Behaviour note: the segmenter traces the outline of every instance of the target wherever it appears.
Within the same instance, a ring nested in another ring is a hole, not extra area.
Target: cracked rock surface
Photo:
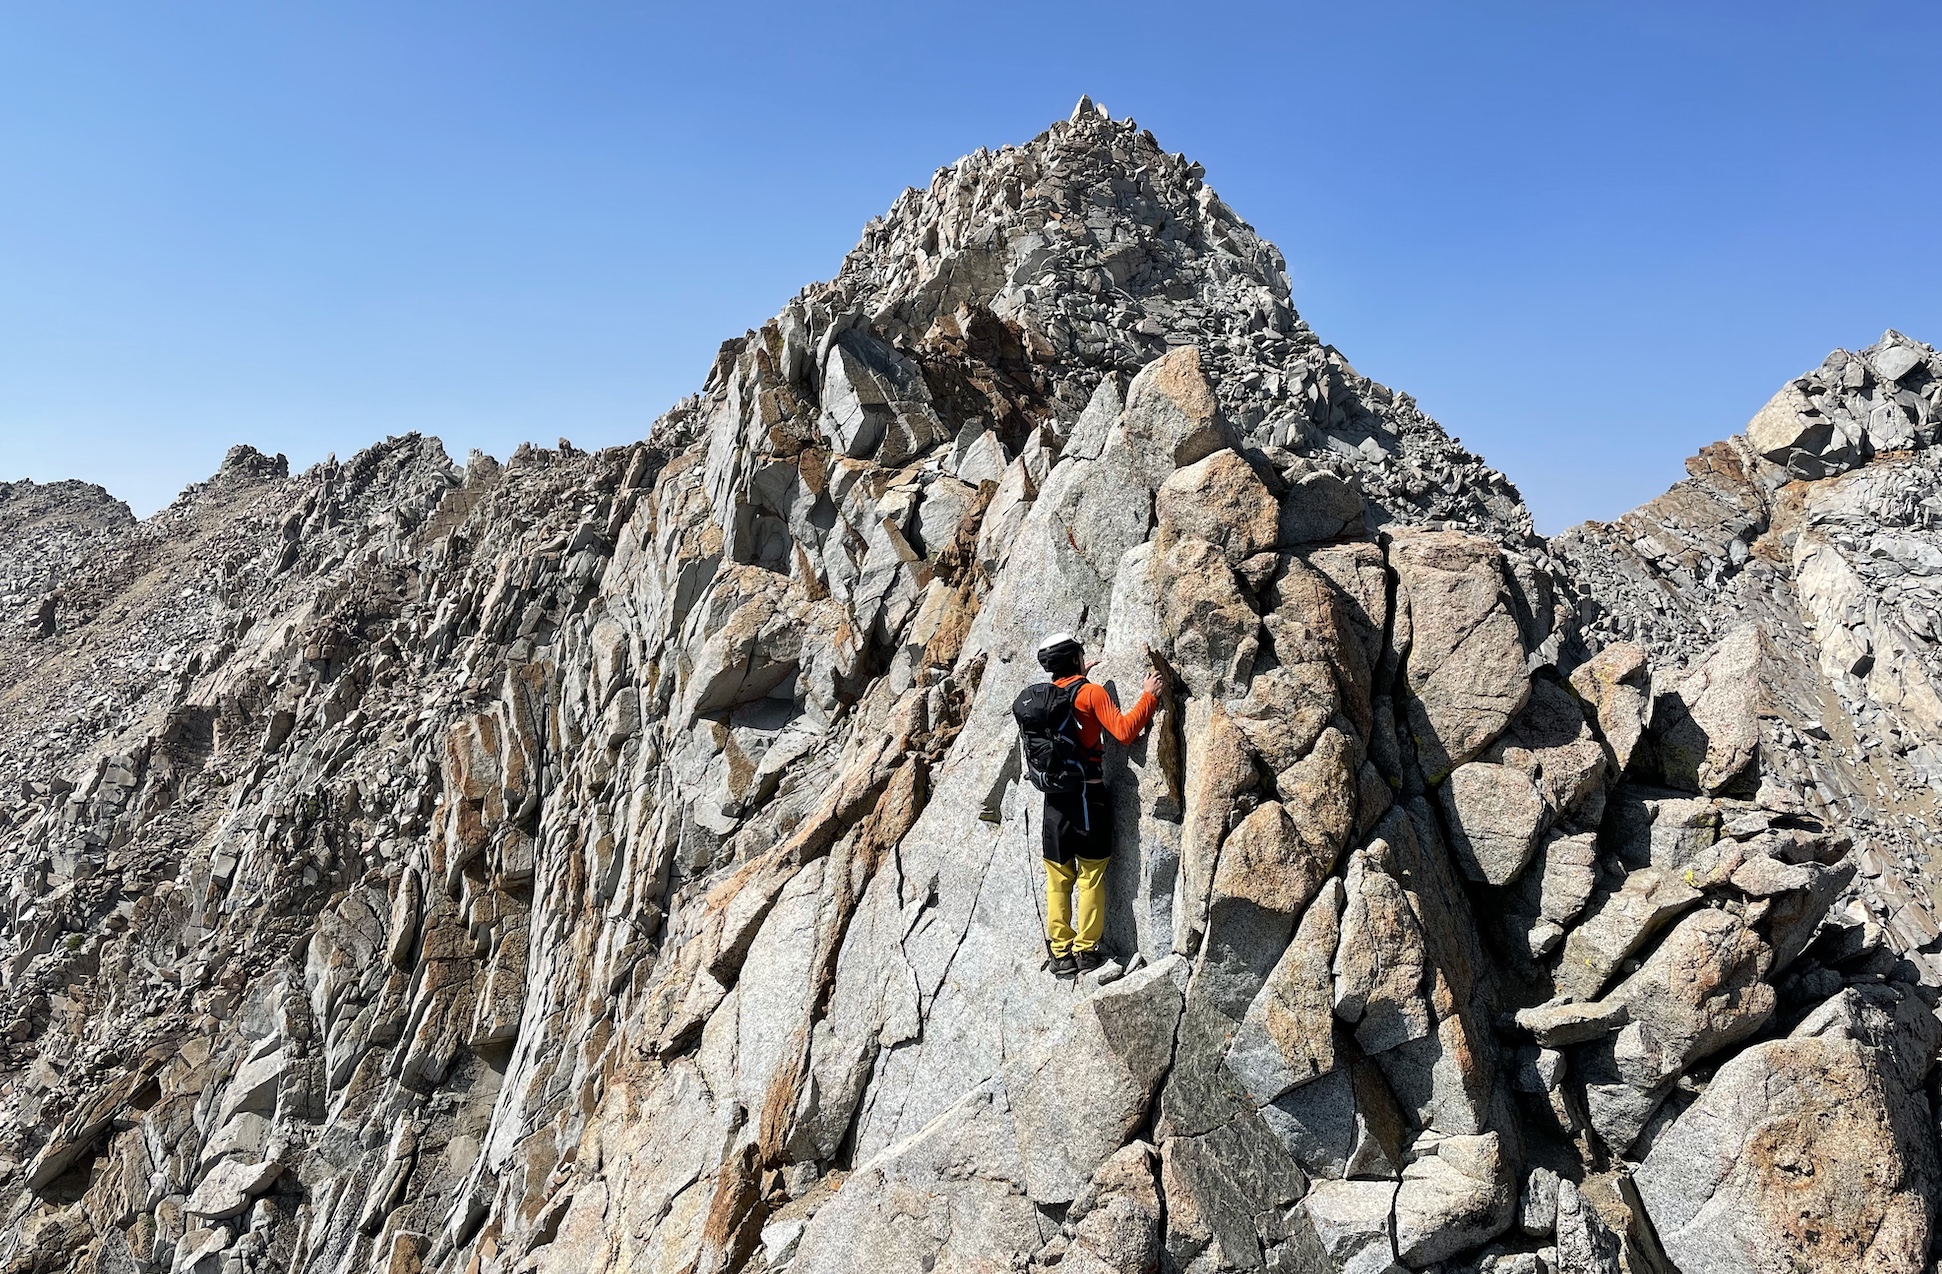
[[[1928,882],[1942,768],[1942,355],[1895,333],[1785,386],[1744,431],[1690,461],[1691,478],[1628,517],[1540,540],[1516,491],[1396,392],[1362,378],[1294,314],[1280,256],[1153,136],[1087,103],[1033,141],[963,158],[872,223],[837,275],[722,349],[704,385],[627,448],[523,447],[503,463],[410,435],[300,474],[246,447],[148,521],[85,484],[0,484],[0,1269],[138,1274],[852,1271],[1924,1271],[1935,1241],[1938,937]],[[1102,657],[1094,676],[1129,703],[1153,653],[1178,675],[1150,735],[1108,758],[1116,827],[1105,970],[1061,982],[1045,971],[1037,793],[1021,782],[1010,704],[1057,629]]]

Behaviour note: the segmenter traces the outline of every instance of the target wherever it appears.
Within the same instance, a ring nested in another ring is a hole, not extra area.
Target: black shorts
[[[1042,856],[1049,861],[1069,866],[1076,858],[1107,859],[1112,852],[1113,834],[1111,797],[1104,784],[1087,784],[1080,793],[1064,794],[1045,793],[1044,803]]]

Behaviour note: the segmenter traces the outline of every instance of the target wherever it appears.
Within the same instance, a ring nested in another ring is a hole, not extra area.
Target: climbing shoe
[[[1079,965],[1073,956],[1069,955],[1052,957],[1049,964],[1050,970],[1055,977],[1065,977],[1074,976],[1079,970]]]
[[[1070,958],[1074,961],[1077,972],[1081,974],[1092,972],[1102,967],[1107,961],[1107,956],[1096,948],[1077,952]]]

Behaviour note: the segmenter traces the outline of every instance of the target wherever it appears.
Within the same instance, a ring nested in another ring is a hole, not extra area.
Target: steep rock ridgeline
[[[433,441],[405,437],[298,476],[246,447],[155,519],[48,520],[44,488],[3,488],[19,618],[0,652],[0,1270],[261,1271],[1426,1270],[1921,1270],[1935,1191],[1933,955],[1913,804],[1891,819],[1866,767],[1832,747],[1851,721],[1918,766],[1922,598],[1852,533],[1881,493],[1919,487],[1940,362],[1918,345],[1814,406],[1877,439],[1833,449],[1807,409],[1754,427],[1730,481],[1679,489],[1627,521],[1541,543],[1513,489],[1397,394],[1359,377],[1293,315],[1279,257],[1152,137],[1086,104],[1029,144],[960,160],[871,226],[838,275],[722,351],[704,387],[631,448],[535,450],[455,468]],[[1048,630],[1077,631],[1125,691],[1157,652],[1179,675],[1153,734],[1115,761],[1114,966],[1071,985],[1044,972],[1035,793],[1020,785],[1008,707]],[[1882,444],[1876,399],[1906,408],[1905,446]],[[1914,505],[1896,515],[1913,562],[1933,540]]]
[[[1686,463],[1691,476],[1661,497],[1612,524],[1577,527],[1552,541],[1588,646],[1629,638],[1647,645],[1665,669],[1685,668],[1730,629],[1756,624],[1784,660],[1761,671],[1787,712],[1769,715],[1765,745],[1821,814],[1853,832],[1862,875],[1882,879],[1872,919],[1895,928],[1903,948],[1927,948],[1937,937],[1927,882],[1933,878],[1942,776],[1942,612],[1941,478],[1934,443],[1942,408],[1942,369],[1933,350],[1892,331],[1864,352],[1833,352],[1820,368],[1787,384],[1741,433],[1709,447]]]
[[[0,608],[10,614],[25,613],[25,625],[0,628],[0,643],[52,635],[54,607],[59,603],[53,581],[77,559],[134,523],[131,510],[98,486],[72,481],[42,485],[27,481],[0,483],[0,533],[11,550],[0,564]],[[24,666],[25,660],[8,659],[8,667]]]

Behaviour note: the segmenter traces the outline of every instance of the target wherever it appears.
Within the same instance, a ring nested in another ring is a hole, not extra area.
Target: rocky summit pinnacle
[[[856,1271],[1897,1272],[1929,1269],[1937,1198],[1938,931],[1929,887],[1942,768],[1942,356],[1897,333],[1787,384],[1744,430],[1689,461],[1690,478],[1630,516],[1540,541],[1515,490],[1397,393],[1361,377],[1295,315],[1281,258],[1152,135],[1088,101],[1028,144],[967,156],[872,222],[837,274],[722,350],[704,385],[631,446],[450,460],[433,439],[399,437],[302,473],[246,447],[148,521],[83,483],[0,487],[0,1273]],[[1066,980],[1046,970],[1038,792],[1024,782],[1010,709],[1045,634],[1064,631],[1101,659],[1093,677],[1126,700],[1155,661],[1174,674],[1150,734],[1106,759],[1114,826],[1103,967]]]
[[[906,190],[886,216],[871,223],[833,281],[807,289],[761,336],[776,348],[764,376],[845,403],[860,372],[876,383],[879,412],[855,415],[855,429],[830,440],[858,459],[881,445],[874,420],[900,417],[886,460],[897,465],[937,434],[959,439],[971,420],[1014,453],[1036,425],[1076,419],[1104,375],[1130,376],[1171,349],[1196,348],[1224,415],[1240,436],[1260,447],[1307,457],[1314,467],[1355,475],[1383,517],[1445,521],[1511,538],[1529,537],[1530,515],[1507,480],[1468,454],[1403,396],[1358,375],[1336,351],[1320,343],[1292,308],[1284,260],[1204,183],[1201,165],[1162,150],[1152,134],[1083,101],[1072,117],[1025,145],[975,153],[937,172],[927,190]],[[903,412],[899,387],[921,380],[926,391],[922,412]],[[833,386],[826,355],[832,344],[843,350]],[[726,356],[746,354],[746,344],[731,343]]]

